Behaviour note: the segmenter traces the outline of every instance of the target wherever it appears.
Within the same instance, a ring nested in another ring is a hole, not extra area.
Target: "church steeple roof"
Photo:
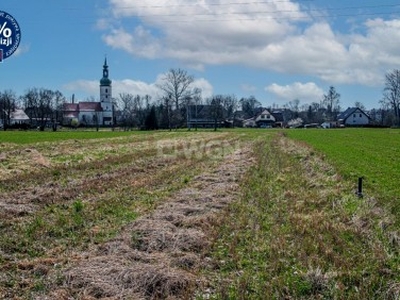
[[[109,75],[108,71],[107,58],[105,58],[103,68],[103,76],[100,81],[100,86],[111,86],[111,81],[108,77]]]

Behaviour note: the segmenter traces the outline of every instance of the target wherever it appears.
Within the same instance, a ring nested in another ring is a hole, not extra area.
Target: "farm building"
[[[72,103],[65,103],[63,109],[63,123],[67,125],[71,124],[72,120],[77,120],[79,124],[92,126],[96,125],[105,126],[110,126],[114,124],[114,106],[112,100],[112,88],[111,84],[112,82],[109,78],[107,59],[105,59],[103,67],[103,76],[100,80],[100,102],[83,102],[75,103],[73,98]]]

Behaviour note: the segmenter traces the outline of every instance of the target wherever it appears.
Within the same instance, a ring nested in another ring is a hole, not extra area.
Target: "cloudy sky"
[[[37,0],[33,1],[15,0],[3,3],[0,9],[14,16],[21,28],[22,40],[17,52],[0,64],[0,90],[11,89],[21,96],[27,88],[40,87],[61,91],[69,100],[73,94],[81,101],[99,97],[99,81],[105,56],[107,56],[113,87],[113,94],[116,98],[120,93],[147,94],[157,98],[156,84],[164,73],[173,68],[182,68],[195,77],[195,85],[202,89],[204,98],[217,94],[233,94],[239,98],[254,95],[264,106],[281,105],[298,98],[302,105],[320,101],[331,85],[341,94],[341,107],[346,108],[358,101],[364,104],[368,109],[380,106],[385,73],[400,66],[400,3],[393,0],[360,0],[346,1],[304,0],[300,1],[280,0],[108,0]]]

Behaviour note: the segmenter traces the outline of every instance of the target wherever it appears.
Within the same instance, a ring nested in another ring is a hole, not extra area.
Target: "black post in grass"
[[[363,196],[363,177],[359,177],[358,180],[358,186],[357,193],[356,193],[359,198],[362,198]]]

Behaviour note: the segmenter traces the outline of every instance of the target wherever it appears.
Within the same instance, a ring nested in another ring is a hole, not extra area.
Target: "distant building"
[[[338,116],[338,121],[342,124],[346,125],[347,126],[359,126],[368,125],[370,122],[370,117],[363,111],[359,108],[358,107],[354,107],[350,108],[349,106],[349,108]]]
[[[5,122],[6,123],[12,126],[13,125],[17,125],[28,124],[30,123],[30,119],[24,111],[25,110],[19,109],[15,109],[12,111],[11,112],[9,117],[6,111],[3,111],[3,113],[4,114],[0,114],[0,127],[3,128]],[[1,118],[2,115],[6,118],[7,118],[8,121],[6,122]]]
[[[65,103],[63,109],[63,123],[67,125],[71,124],[72,120],[77,120],[79,124],[93,126],[97,125],[102,126],[110,126],[114,125],[114,106],[112,100],[112,82],[109,78],[109,74],[107,62],[106,58],[103,67],[103,75],[100,81],[100,102],[83,102],[75,103],[74,98],[72,99],[72,103]]]
[[[252,118],[244,120],[243,123],[243,127],[255,127],[266,128],[279,127],[283,127],[283,115],[281,111],[275,111],[271,112],[267,109],[263,109],[261,112]]]

